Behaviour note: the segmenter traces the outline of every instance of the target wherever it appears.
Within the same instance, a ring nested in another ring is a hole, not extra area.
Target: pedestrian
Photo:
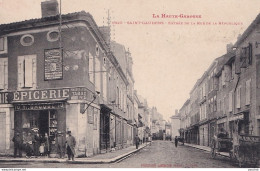
[[[33,138],[31,132],[28,132],[26,138],[25,136],[26,150],[26,158],[31,158],[31,157],[33,153]]]
[[[139,139],[138,135],[135,136],[135,142],[136,148],[137,150],[140,142],[140,137]]]
[[[175,136],[175,146],[177,149],[178,142],[178,138],[179,137]]]
[[[12,140],[14,143],[14,157],[15,159],[17,155],[17,151],[18,149],[19,157],[22,157],[22,148],[23,140],[18,131],[14,136]]]
[[[39,149],[40,147],[40,137],[38,132],[37,130],[34,136],[34,155],[37,157],[41,156],[40,155]]]
[[[74,137],[74,136],[71,135],[71,131],[67,131],[68,137],[66,138],[66,142],[65,142],[67,147],[66,150],[67,148],[68,160],[72,159],[74,162],[75,151],[76,141]]]
[[[59,154],[59,158],[63,158],[62,159],[64,158],[64,153],[65,149],[64,146],[65,148],[64,137],[61,131],[58,131],[57,134],[56,142],[57,148],[57,153]]]
[[[43,134],[41,134],[40,137],[40,147],[39,148],[40,156],[44,156],[45,152],[44,151],[45,143],[45,139]]]
[[[50,140],[48,134],[49,133],[45,133],[43,140],[44,146],[44,155],[50,157]]]

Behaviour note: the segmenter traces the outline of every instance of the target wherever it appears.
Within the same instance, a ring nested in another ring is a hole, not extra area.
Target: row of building
[[[146,101],[134,91],[134,79],[132,70],[133,60],[130,51],[120,44],[110,40],[110,26],[98,27],[92,16],[84,11],[63,15],[59,15],[58,4],[57,0],[51,0],[41,2],[42,18],[0,25],[0,154],[13,154],[13,147],[12,138],[15,132],[26,133],[38,129],[40,134],[48,133],[51,141],[51,154],[55,157],[56,132],[61,131],[65,135],[69,129],[76,138],[76,156],[90,156],[113,149],[119,149],[134,145],[134,136],[138,134],[141,139],[145,140],[151,133],[152,128],[151,115]]]
[[[260,13],[243,34],[238,36],[236,43],[227,45],[227,52],[222,56],[215,59],[207,70],[198,80],[190,92],[190,96],[177,113],[172,119],[180,119],[180,125],[179,134],[185,138],[186,142],[205,146],[209,146],[213,136],[224,130],[228,133],[228,136],[232,138],[235,131],[237,131],[241,134],[260,136],[260,46]]]

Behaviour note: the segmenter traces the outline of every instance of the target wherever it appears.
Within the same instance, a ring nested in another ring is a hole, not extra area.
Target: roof
[[[5,33],[12,32],[22,29],[27,29],[33,27],[48,25],[53,24],[57,24],[59,21],[59,15],[55,15],[57,16],[51,16],[42,18],[38,18],[16,22],[11,23],[7,24],[1,24],[0,27],[1,33]],[[77,19],[81,16],[86,16],[88,17],[96,24],[91,14],[85,12],[85,11],[82,11],[78,12],[70,13],[62,15],[62,20],[63,22],[70,21]]]
[[[255,19],[244,32],[241,36],[237,41],[234,46],[235,47],[237,47],[242,41],[243,43],[243,40],[247,38],[247,37],[254,29],[259,23],[260,25],[260,12]]]
[[[229,52],[222,56],[218,58],[219,60],[219,62],[217,66],[216,72],[216,76],[220,76],[221,73],[223,69],[225,64],[229,63],[230,61],[234,59],[235,55],[235,51],[233,50]]]

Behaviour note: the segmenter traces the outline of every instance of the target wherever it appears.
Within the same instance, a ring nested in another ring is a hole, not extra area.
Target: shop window
[[[32,35],[28,34],[24,35],[23,35],[20,40],[20,43],[24,46],[31,46],[34,42],[34,37]]]
[[[0,81],[0,90],[6,89],[5,90],[8,88],[8,58],[0,58],[0,74],[1,72]]]
[[[18,59],[18,88],[36,88],[36,55],[30,55],[26,56],[19,56]]]
[[[7,52],[7,37],[0,37],[0,54],[8,53]]]

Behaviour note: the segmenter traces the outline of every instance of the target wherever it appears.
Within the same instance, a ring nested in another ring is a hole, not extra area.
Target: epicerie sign
[[[54,99],[69,98],[70,96],[70,89],[54,89],[50,90],[40,90],[26,91],[22,91],[14,92],[13,95],[13,101],[20,101],[33,100],[37,100]]]
[[[67,88],[55,89],[35,90],[22,91],[8,92],[0,92],[0,104],[7,104],[12,102],[23,101],[33,101],[42,100],[55,99],[59,99],[76,100],[93,100],[93,93],[88,89],[84,87],[77,87],[73,88]]]

